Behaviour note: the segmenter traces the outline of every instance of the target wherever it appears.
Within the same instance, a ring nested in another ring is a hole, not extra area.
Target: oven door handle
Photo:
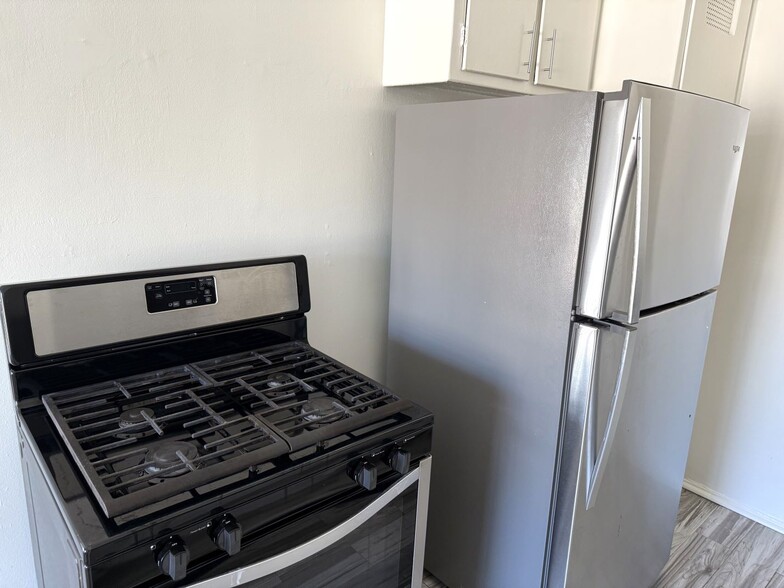
[[[328,531],[298,546],[264,560],[216,577],[190,584],[187,588],[228,588],[242,585],[265,577],[308,559],[336,543],[363,525],[401,494],[419,480],[421,486],[429,487],[430,456],[421,460],[418,467],[399,480],[364,509]],[[418,573],[415,566],[414,576],[421,576],[421,569]],[[417,509],[423,506],[418,503]],[[421,499],[421,491],[417,500]]]

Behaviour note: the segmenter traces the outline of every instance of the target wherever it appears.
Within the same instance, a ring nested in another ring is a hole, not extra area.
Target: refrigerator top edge
[[[638,80],[627,79],[623,82],[621,90],[613,92],[603,92],[604,100],[608,101],[617,100],[625,100],[633,93],[635,87],[644,87],[658,91],[675,93],[677,94],[693,96],[704,100],[708,100],[724,104],[731,107],[749,111],[749,109],[735,103],[693,92],[650,83]]]
[[[480,95],[473,95],[465,99],[440,102],[401,105],[396,110],[396,118],[408,116],[408,112],[420,112],[429,110],[435,113],[442,113],[447,114],[451,113],[458,114],[465,108],[474,109],[491,109],[496,105],[508,104],[518,102],[525,104],[531,104],[535,108],[537,103],[543,104],[556,104],[561,101],[566,101],[579,95],[584,99],[589,96],[598,102],[604,99],[605,94],[597,91],[573,92],[566,91],[560,93],[544,95],[522,95],[494,97],[488,97]]]
[[[480,103],[486,105],[494,103],[522,100],[545,101],[556,99],[560,97],[576,94],[594,94],[603,102],[625,101],[633,98],[635,94],[641,93],[645,94],[651,92],[692,97],[696,99],[712,102],[743,111],[750,112],[745,107],[716,98],[682,90],[635,80],[625,80],[619,90],[612,92],[587,91],[577,92],[565,91],[557,94],[537,95],[487,96],[479,94],[472,95],[467,99],[441,102],[402,105],[397,108],[396,113],[401,114],[410,110],[431,109],[444,109],[455,108],[463,104]]]

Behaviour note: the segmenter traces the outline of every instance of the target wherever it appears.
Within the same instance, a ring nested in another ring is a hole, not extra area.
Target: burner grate
[[[208,382],[190,366],[185,366],[44,396],[45,405],[107,516],[115,516],[287,453],[290,448],[253,414],[245,414],[226,391]],[[191,450],[183,450],[182,443],[187,443]]]
[[[42,396],[45,406],[106,515],[114,517],[251,468],[285,454],[319,444],[389,418],[410,405],[385,388],[304,344],[293,342]]]
[[[267,424],[295,450],[365,426],[398,412],[408,404],[385,388],[321,353],[302,343],[291,343],[265,349],[202,362],[195,365],[214,385],[226,385],[240,402]]]

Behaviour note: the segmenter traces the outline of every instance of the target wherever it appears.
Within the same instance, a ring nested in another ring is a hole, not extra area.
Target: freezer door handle
[[[611,319],[630,324],[636,324],[639,320],[641,293],[640,276],[644,266],[647,237],[649,188],[650,182],[649,160],[650,156],[650,98],[641,98],[634,128],[620,174],[610,233],[609,256],[610,260],[615,260],[618,255],[624,220],[629,203],[634,193],[634,200],[631,273],[627,310],[612,310]],[[616,264],[612,261],[607,265],[608,273],[612,272]],[[609,274],[606,282],[611,281]]]
[[[600,339],[596,339],[597,344],[594,348],[594,366],[588,398],[585,447],[586,447],[586,511],[595,505],[620,419],[623,404],[628,388],[630,368],[632,361],[637,332],[635,328],[621,327],[614,325],[604,327],[623,337],[621,352],[611,403],[604,431],[600,439],[598,428],[598,400],[599,392],[597,384],[598,374],[596,367],[598,356],[597,350]]]

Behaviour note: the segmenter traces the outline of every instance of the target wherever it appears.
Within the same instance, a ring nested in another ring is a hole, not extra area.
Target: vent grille
[[[706,8],[706,24],[727,34],[734,36],[737,22],[737,17],[740,6],[740,0],[708,0]]]

